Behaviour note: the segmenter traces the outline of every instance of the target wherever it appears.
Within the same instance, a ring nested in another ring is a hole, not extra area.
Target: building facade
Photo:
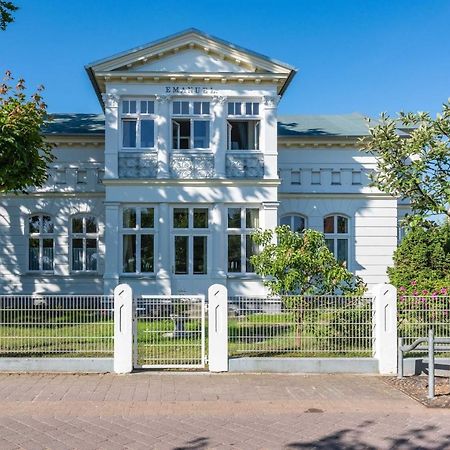
[[[56,114],[44,131],[48,140],[54,143],[55,162],[51,164],[47,185],[24,195],[3,195],[0,199],[0,293],[109,293],[119,282],[127,282],[140,294],[205,293],[212,283],[225,283],[232,295],[265,294],[262,280],[254,274],[249,258],[257,250],[249,237],[255,229],[287,224],[294,229],[313,228],[325,233],[327,244],[335,256],[370,285],[386,281],[386,271],[397,243],[397,222],[406,210],[394,199],[369,186],[368,174],[376,168],[375,157],[358,151],[358,139],[368,133],[363,116],[356,114],[340,116],[277,116],[277,106],[296,71],[292,67],[192,29],[85,66],[105,115],[79,114]]]

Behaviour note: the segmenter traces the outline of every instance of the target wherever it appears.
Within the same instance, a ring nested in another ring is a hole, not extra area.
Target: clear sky
[[[46,88],[45,97],[51,112],[101,112],[100,107],[84,69],[85,64],[192,27],[293,65],[299,70],[280,105],[280,114],[333,114],[354,112],[375,115],[382,111],[394,113],[400,110],[422,110],[436,112],[450,95],[450,0],[312,0],[308,1],[258,0],[185,1],[161,0],[14,0],[21,8],[16,14],[16,22],[10,25],[6,32],[0,32],[0,71],[11,69],[15,75],[24,77],[31,88],[43,83]]]

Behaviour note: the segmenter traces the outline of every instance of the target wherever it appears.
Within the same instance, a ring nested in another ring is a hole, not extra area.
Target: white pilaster
[[[170,209],[168,203],[161,203],[159,206],[159,220],[158,243],[159,251],[157,252],[158,256],[157,275],[158,284],[161,289],[161,294],[166,295],[171,295],[171,267],[170,248],[171,244],[170,223]]]
[[[214,282],[225,283],[226,281],[226,261],[225,252],[226,244],[225,246],[226,234],[226,209],[222,203],[217,203],[213,205],[211,212],[211,237],[212,241],[211,245],[212,255],[212,277]]]
[[[105,178],[118,178],[118,155],[120,142],[119,141],[119,96],[113,93],[102,94],[105,108]]]
[[[277,225],[277,214],[279,202],[263,202],[263,214],[261,228],[266,229],[275,229]]]
[[[263,99],[261,138],[260,144],[264,154],[264,178],[274,179],[278,178],[277,169],[278,171],[277,156],[277,107],[279,100],[279,96],[264,96]]]
[[[105,260],[104,283],[104,290],[105,294],[110,294],[117,285],[119,281],[119,275],[121,271],[120,246],[121,247],[119,230],[120,226],[120,214],[119,203],[105,202]]]
[[[158,116],[157,123],[157,128],[158,132],[157,137],[158,161],[158,169],[157,178],[170,178],[170,166],[171,126],[170,101],[171,97],[167,95],[156,95],[157,105],[157,112]]]
[[[213,114],[213,119],[211,125],[211,149],[214,155],[215,171],[216,177],[222,178],[226,178],[226,164],[227,132],[226,109],[225,111],[226,97],[224,96],[216,96],[212,98]]]

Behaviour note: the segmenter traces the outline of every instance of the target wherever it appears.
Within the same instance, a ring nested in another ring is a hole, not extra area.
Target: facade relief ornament
[[[170,163],[170,173],[173,178],[186,179],[206,179],[215,177],[214,162],[214,156],[210,155],[172,155]]]
[[[213,104],[217,104],[224,105],[226,103],[227,99],[227,97],[225,96],[216,95],[212,97],[212,102]]]
[[[166,103],[170,102],[171,98],[171,95],[156,95],[156,100],[157,102],[163,104],[161,103]]]
[[[156,153],[127,153],[121,152],[119,155],[119,178],[156,178],[158,163]]]
[[[264,178],[264,155],[243,155],[227,155],[226,160],[226,174],[227,178]]]
[[[272,108],[276,108],[280,100],[280,96],[276,95],[278,96],[263,96],[263,102],[265,106]]]
[[[105,107],[117,107],[120,100],[120,96],[118,94],[110,93],[103,93],[101,94]]]

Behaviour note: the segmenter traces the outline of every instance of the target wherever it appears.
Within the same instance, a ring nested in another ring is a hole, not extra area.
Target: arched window
[[[36,214],[29,217],[28,223],[29,241],[29,271],[52,271],[54,263],[54,227],[52,219],[49,215],[41,214]]]
[[[71,271],[97,271],[98,249],[98,227],[97,220],[94,216],[88,215],[79,215],[71,218]]]
[[[324,231],[326,244],[329,249],[334,255],[339,262],[344,262],[346,267],[348,267],[349,253],[349,222],[348,218],[342,215],[337,214],[324,217]]]
[[[300,215],[296,214],[292,215],[286,215],[281,217],[280,220],[280,225],[288,225],[292,231],[298,232],[302,232],[306,227],[306,218]]]

